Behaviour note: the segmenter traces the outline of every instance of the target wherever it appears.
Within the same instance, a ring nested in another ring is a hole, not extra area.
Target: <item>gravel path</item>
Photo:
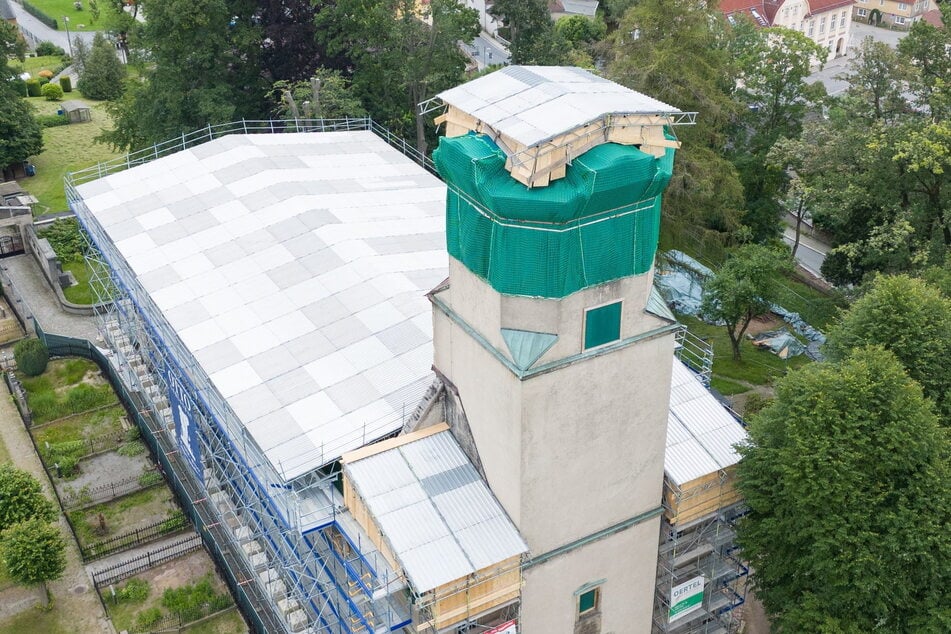
[[[60,515],[58,523],[67,540],[67,568],[62,578],[49,584],[50,593],[54,600],[54,609],[62,614],[64,623],[67,619],[73,632],[115,634],[115,630],[105,616],[90,579],[81,563],[78,548],[64,517]],[[29,472],[37,477],[47,491],[51,492],[52,488],[33,446],[5,386],[0,391],[0,435],[16,466]]]

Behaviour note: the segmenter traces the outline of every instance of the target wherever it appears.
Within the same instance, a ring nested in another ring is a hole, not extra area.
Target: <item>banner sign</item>
[[[705,580],[703,576],[698,576],[684,583],[673,587],[671,591],[671,597],[668,621],[671,623],[701,608],[703,599],[703,595]]]
[[[483,633],[484,634],[517,634],[517,624],[515,620],[510,620]]]
[[[189,393],[181,383],[174,372],[166,371],[166,377],[169,388],[169,399],[174,421],[177,443],[180,451],[195,473],[199,482],[204,482],[199,439],[197,425],[192,415],[196,410],[194,402]]]

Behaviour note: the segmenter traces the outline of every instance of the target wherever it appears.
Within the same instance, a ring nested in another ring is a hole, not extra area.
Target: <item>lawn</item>
[[[47,611],[39,609],[26,610],[15,617],[0,624],[0,634],[76,634],[75,621],[72,616],[60,610],[55,609],[55,597],[54,600],[54,609]]]
[[[747,339],[741,342],[741,360],[737,361],[732,358],[732,349],[725,327],[707,324],[694,317],[688,316],[678,316],[678,320],[689,328],[690,333],[711,341],[714,351],[713,378],[713,386],[724,394],[730,393],[737,394],[736,388],[742,387],[741,381],[755,385],[770,385],[774,379],[783,375],[790,369],[798,368],[811,361],[803,355],[784,360],[769,352],[756,348]]]
[[[58,55],[51,55],[49,56],[27,57],[22,63],[17,60],[11,61],[11,67],[19,74],[25,71],[30,73],[32,77],[37,77],[40,70],[48,70],[55,73],[64,63],[63,58]]]
[[[95,101],[83,98],[79,92],[75,90],[65,95],[63,99],[83,99],[91,106],[92,121],[48,128],[43,131],[44,151],[31,159],[36,168],[36,176],[24,179],[20,183],[25,189],[38,198],[37,216],[67,210],[63,180],[66,173],[79,170],[122,155],[112,150],[108,145],[95,142],[95,138],[111,126],[111,119],[105,109],[105,102]],[[39,114],[54,114],[62,102],[50,102],[41,97],[27,99]]]
[[[126,413],[122,406],[116,405],[110,408],[84,413],[65,420],[47,425],[33,431],[38,446],[45,447],[47,443],[51,444],[69,442],[112,434],[118,435],[123,433],[121,419]]]
[[[77,284],[64,289],[63,292],[66,299],[74,304],[89,305],[96,303],[97,299],[90,283],[92,271],[90,264],[83,260],[63,263],[63,270],[71,272],[76,280]]]
[[[169,512],[177,510],[171,491],[165,487],[154,487],[133,493],[113,501],[83,509],[67,512],[75,530],[77,539],[84,547],[112,537],[161,521],[169,516]],[[104,521],[105,531],[99,531],[99,517],[100,513]]]
[[[83,10],[77,10],[74,6],[74,0],[30,0],[30,3],[47,15],[57,21],[58,30],[66,32],[63,20],[64,16],[69,18],[68,28],[71,33],[75,31],[93,31],[106,29],[110,18],[111,10],[105,1],[99,0],[100,12],[99,18],[94,24],[92,13],[89,9],[89,0],[82,0]]]

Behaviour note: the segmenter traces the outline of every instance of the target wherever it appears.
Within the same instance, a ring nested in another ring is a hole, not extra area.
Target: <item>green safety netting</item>
[[[659,159],[634,147],[609,143],[595,147],[571,162],[564,177],[544,187],[529,188],[516,180],[505,170],[506,156],[489,137],[472,133],[452,138],[442,138],[433,156],[437,169],[449,186],[447,198],[447,245],[449,253],[503,294],[561,298],[585,287],[648,271],[652,265],[658,239],[661,195],[670,178],[675,150],[669,149]]]

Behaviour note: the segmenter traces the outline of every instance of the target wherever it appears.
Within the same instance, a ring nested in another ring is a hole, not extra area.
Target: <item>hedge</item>
[[[72,91],[71,78],[68,76],[61,76],[58,81],[64,93],[68,93]]]
[[[22,5],[25,10],[52,29],[58,30],[58,25],[57,20],[51,17],[38,8],[31,4],[25,0],[23,0]]]

